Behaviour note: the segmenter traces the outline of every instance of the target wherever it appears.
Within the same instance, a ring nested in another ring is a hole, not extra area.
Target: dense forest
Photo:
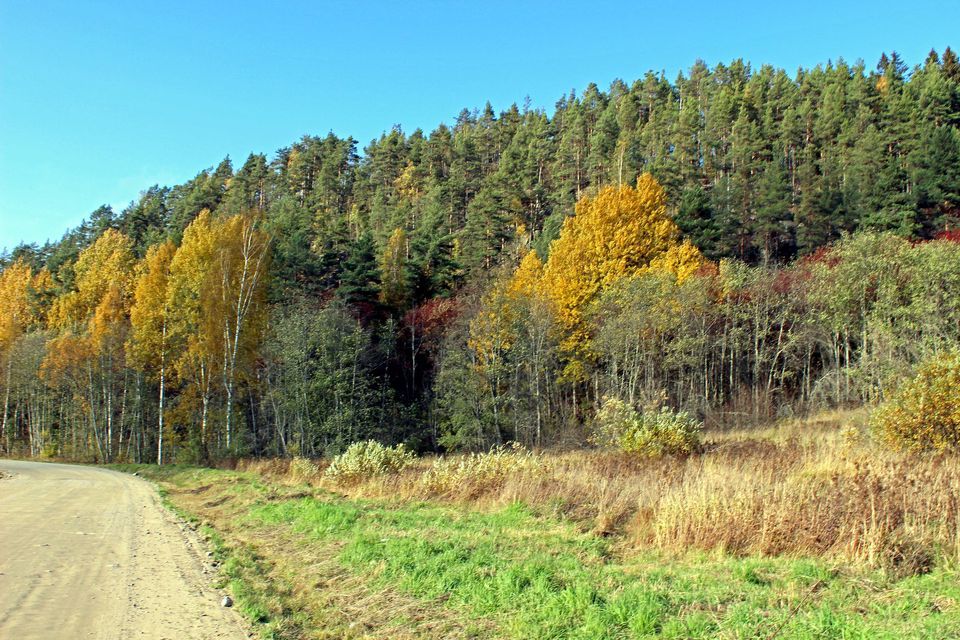
[[[431,132],[391,130],[361,149],[353,138],[307,136],[269,157],[254,153],[236,170],[229,157],[180,186],[152,186],[120,213],[102,206],[56,243],[18,246],[0,259],[1,452],[107,461],[202,461],[244,455],[323,455],[368,438],[425,450],[480,449],[512,440],[534,447],[581,445],[587,425],[605,397],[645,410],[684,409],[711,424],[743,424],[823,407],[881,401],[926,355],[960,345],[960,235],[954,230],[960,218],[960,61],[949,47],[910,69],[896,53],[882,56],[875,68],[838,61],[795,72],[736,61],[711,68],[700,62],[673,80],[651,72],[629,85],[617,80],[605,91],[594,85],[560,99],[552,112],[514,105],[497,114],[489,104]]]

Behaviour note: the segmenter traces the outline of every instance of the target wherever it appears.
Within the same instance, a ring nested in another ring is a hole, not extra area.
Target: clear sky
[[[766,62],[791,70],[842,57],[874,64],[883,51],[897,50],[910,66],[921,62],[930,48],[960,47],[960,1],[778,2],[762,1],[608,2],[596,1],[373,2],[369,1],[179,2],[0,0],[0,248],[57,238],[101,204],[111,204],[118,212],[148,186],[181,183],[229,154],[238,168],[250,152],[271,153],[306,134],[354,135],[362,145],[397,123],[408,132],[420,127],[429,132],[441,121],[451,122],[462,108],[482,107],[488,99],[498,111],[529,96],[533,106],[549,109],[562,94],[594,82],[604,88],[616,77],[630,82],[650,69],[674,75],[700,58],[711,64],[741,57],[757,66]]]

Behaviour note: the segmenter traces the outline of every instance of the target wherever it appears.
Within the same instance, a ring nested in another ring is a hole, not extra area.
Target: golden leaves
[[[262,321],[269,240],[259,228],[256,217],[241,215],[217,219],[204,210],[185,230],[181,245],[171,260],[166,303],[171,311],[167,326],[171,339],[178,351],[177,368],[182,377],[198,380],[205,385],[209,384],[212,370],[218,366],[231,366],[240,351],[258,339]],[[240,324],[249,330],[240,331]]]
[[[675,275],[680,282],[698,270],[705,262],[698,249],[687,241],[680,243],[680,231],[667,214],[665,191],[650,174],[645,174],[638,179],[636,188],[625,186],[603,188],[594,196],[585,196],[576,204],[576,214],[565,221],[559,237],[552,244],[549,258],[536,282],[530,274],[536,271],[534,263],[519,268],[515,278],[523,284],[527,296],[541,291],[551,302],[563,335],[561,346],[568,356],[568,377],[577,378],[583,376],[583,362],[591,359],[590,331],[585,319],[586,309],[601,291],[626,278],[635,277],[651,270],[665,270]]]
[[[151,246],[143,260],[138,264],[136,281],[134,288],[134,301],[130,313],[132,328],[132,334],[128,346],[128,351],[134,362],[141,366],[154,364],[164,356],[169,306],[168,299],[170,271],[172,262],[177,249],[173,242],[169,240],[161,244]]]
[[[405,265],[408,246],[407,236],[403,228],[396,228],[391,235],[380,259],[381,283],[380,301],[386,305],[395,308],[401,308],[407,300],[407,291],[405,271]]]
[[[95,243],[81,252],[74,267],[75,277],[75,290],[58,298],[52,311],[50,321],[55,328],[82,331],[91,319],[96,309],[111,288],[116,289],[115,293],[125,306],[129,304],[134,262],[131,239],[116,230],[108,229],[99,237]]]
[[[31,320],[30,288],[33,283],[33,277],[30,267],[22,261],[18,260],[0,272],[0,353],[5,353],[16,339],[25,329]]]

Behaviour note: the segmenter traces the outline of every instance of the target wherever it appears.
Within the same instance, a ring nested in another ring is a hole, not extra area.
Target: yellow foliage
[[[650,264],[650,270],[660,270],[665,271],[676,276],[676,281],[678,285],[682,283],[704,266],[706,261],[699,249],[686,239],[680,244],[676,244],[669,247],[667,251],[652,260]]]
[[[31,322],[30,290],[33,278],[30,267],[22,261],[18,260],[0,272],[0,355],[6,353],[15,340],[19,337]]]
[[[128,327],[134,260],[131,240],[116,230],[108,229],[90,246],[81,252],[74,266],[75,289],[54,300],[48,320],[51,327],[59,330],[62,334],[48,344],[46,356],[41,366],[49,383],[56,383],[72,376],[81,376],[72,381],[81,385],[83,373],[89,374],[89,366],[94,359],[94,366],[109,370],[121,365],[124,355],[123,345]],[[39,275],[38,284],[49,287],[45,276]]]
[[[881,95],[886,96],[889,92],[889,80],[885,75],[881,75],[878,79],[876,83],[876,89]]]
[[[687,278],[703,264],[703,258],[698,249],[688,242],[680,243],[680,230],[667,214],[665,191],[650,174],[645,174],[638,179],[636,188],[625,186],[604,187],[594,196],[585,196],[576,204],[576,214],[565,221],[559,237],[553,242],[542,280],[542,290],[551,301],[564,337],[560,345],[569,357],[567,376],[576,379],[583,375],[583,361],[591,359],[589,329],[585,320],[585,310],[601,291],[625,278],[634,277],[654,269],[665,270],[676,275],[679,280]]]
[[[402,228],[396,228],[391,235],[380,259],[381,283],[380,301],[393,308],[401,308],[407,300],[407,288],[405,278],[405,265],[408,245],[406,233]]]
[[[416,174],[416,168],[412,162],[408,161],[406,166],[394,182],[394,187],[399,198],[411,202],[415,202],[419,199],[421,190],[418,178]]]
[[[137,366],[155,366],[164,355],[166,348],[166,339],[168,311],[168,288],[171,264],[177,248],[172,242],[168,241],[149,248],[146,256],[137,267],[138,274],[134,289],[134,301],[131,311],[132,334],[128,350]]]
[[[480,366],[489,367],[497,364],[503,353],[511,348],[515,339],[513,332],[513,311],[509,303],[506,283],[501,280],[495,283],[493,287],[482,300],[481,311],[471,320],[468,345],[477,355]]]
[[[117,352],[125,336],[127,325],[128,304],[119,285],[111,285],[104,294],[100,302],[95,309],[89,324],[89,337],[96,350],[103,353],[110,351]]]
[[[516,340],[515,329],[520,307],[525,301],[538,297],[543,275],[543,264],[536,252],[531,251],[526,254],[509,280],[498,280],[484,298],[481,307],[482,311],[471,321],[468,345],[473,349],[482,365],[487,366],[495,364],[499,354],[512,348]]]
[[[79,330],[90,321],[96,309],[111,288],[116,288],[116,295],[127,305],[129,301],[134,262],[131,240],[116,230],[108,229],[99,237],[95,243],[81,252],[74,267],[76,289],[58,298],[52,310],[50,321],[55,328]]]
[[[921,366],[915,378],[902,386],[892,398],[879,407],[872,417],[872,426],[879,439],[891,447],[913,451],[932,450],[942,452],[960,449],[960,352],[930,358]]]
[[[202,386],[202,396],[209,390],[215,369],[226,366],[224,373],[232,380],[238,360],[257,342],[264,325],[264,303],[269,239],[259,229],[255,218],[242,215],[219,219],[213,218],[208,211],[203,211],[185,230],[181,245],[171,260],[166,301],[171,316],[167,319],[171,343],[179,354],[175,364],[181,379],[191,379]]]
[[[212,375],[211,368],[217,362],[223,346],[222,332],[208,306],[216,301],[215,278],[212,268],[215,262],[216,248],[216,239],[210,213],[204,209],[185,230],[182,241],[171,262],[167,296],[167,306],[174,311],[169,321],[171,339],[177,342],[179,357],[176,364],[178,372],[182,379],[196,378],[204,388],[208,388]]]
[[[47,314],[56,295],[56,285],[50,272],[45,266],[34,275],[31,287],[33,291],[34,299],[34,309],[33,307],[34,320],[39,324],[44,324],[47,320]]]
[[[544,265],[535,251],[530,251],[524,256],[512,277],[507,289],[508,297],[524,297],[531,298],[539,294],[543,277]]]

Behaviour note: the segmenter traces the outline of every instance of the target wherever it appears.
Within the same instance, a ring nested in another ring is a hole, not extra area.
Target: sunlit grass
[[[323,461],[291,468],[288,461],[254,461],[229,471],[179,467],[130,467],[159,482],[171,504],[209,529],[223,573],[241,611],[257,622],[265,637],[290,638],[960,638],[960,576],[957,559],[956,484],[960,476],[955,459],[911,457],[885,453],[847,434],[856,415],[838,414],[763,430],[709,434],[713,447],[699,457],[638,461],[596,452],[546,453],[536,465],[513,465],[503,473],[470,475],[468,463],[457,484],[428,482],[433,460],[419,460],[405,471],[342,486],[323,477]]]

